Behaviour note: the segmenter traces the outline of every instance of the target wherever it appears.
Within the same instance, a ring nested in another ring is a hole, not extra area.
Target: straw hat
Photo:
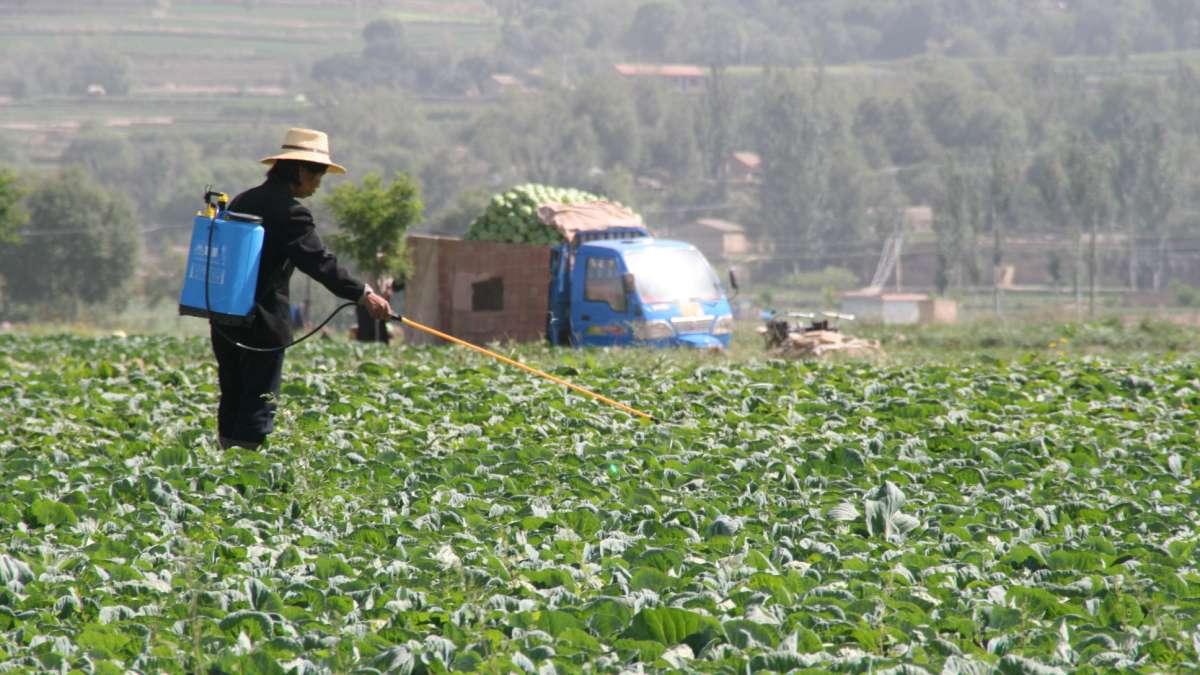
[[[277,160],[299,160],[327,165],[329,172],[339,174],[347,173],[345,167],[332,162],[329,151],[328,137],[326,133],[316,130],[300,128],[291,128],[286,133],[281,148],[284,152],[264,158],[260,162],[266,164],[272,164]]]

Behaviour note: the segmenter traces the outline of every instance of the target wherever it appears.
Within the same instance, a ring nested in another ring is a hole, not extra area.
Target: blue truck
[[[549,292],[546,337],[550,344],[584,346],[644,345],[648,346],[723,349],[729,346],[734,326],[730,304],[719,278],[701,252],[686,242],[654,238],[644,227],[623,225],[576,232],[568,241],[552,248],[550,261],[551,281]],[[737,289],[736,275],[730,273],[731,288]]]
[[[413,268],[405,294],[405,316],[466,340],[482,342],[547,340],[550,344],[582,347],[629,345],[723,349],[730,345],[734,324],[730,303],[719,277],[700,251],[686,242],[655,238],[634,213],[605,202],[546,211],[543,222],[559,231],[559,244],[503,242],[412,234],[407,240]],[[406,340],[420,345],[431,340],[406,331]],[[730,288],[737,289],[737,277],[730,272]]]

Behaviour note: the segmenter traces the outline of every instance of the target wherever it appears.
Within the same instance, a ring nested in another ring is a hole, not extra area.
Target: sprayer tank
[[[214,218],[200,213],[195,217],[188,255],[186,273],[180,297],[179,310],[181,314],[204,317],[226,324],[246,324],[251,322],[264,234],[260,217],[223,211]]]

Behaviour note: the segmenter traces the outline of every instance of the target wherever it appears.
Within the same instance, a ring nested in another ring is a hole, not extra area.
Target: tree
[[[590,79],[574,98],[571,113],[580,120],[588,120],[602,153],[603,168],[611,168],[619,164],[628,168],[637,166],[641,150],[637,112],[632,93],[626,83],[612,76],[601,76]]]
[[[1052,228],[1064,231],[1072,228],[1068,198],[1068,180],[1061,153],[1055,149],[1043,153],[1034,159],[1027,173],[1027,179],[1033,186],[1038,196],[1038,205]],[[1078,303],[1079,293],[1078,255],[1072,257],[1072,280],[1074,294]],[[1057,284],[1059,276],[1060,258],[1056,252],[1052,252],[1050,261],[1052,276]],[[1073,231],[1076,241],[1078,245],[1078,233]]]
[[[506,25],[518,22],[522,15],[527,11],[527,7],[530,3],[526,0],[486,0],[486,4],[492,7],[502,20],[502,23]]]
[[[1111,177],[1113,170],[1113,160],[1104,146],[1091,137],[1077,135],[1071,139],[1066,148],[1063,162],[1067,177],[1067,200],[1079,232],[1088,232],[1088,256],[1087,260],[1089,288],[1088,311],[1089,316],[1094,315],[1097,280],[1097,238],[1099,226],[1108,219],[1111,208]],[[1077,243],[1077,260],[1081,253],[1081,246]]]
[[[722,194],[718,198],[724,197],[726,164],[732,151],[733,121],[735,114],[736,97],[730,87],[724,67],[711,66],[707,77],[703,108],[703,113],[699,119],[702,126],[699,135],[701,147],[704,153],[706,176],[716,181]]]
[[[936,204],[933,228],[937,243],[937,261],[936,282],[939,292],[944,293],[949,286],[962,286],[968,278],[973,278],[978,275],[977,264],[975,260],[976,238],[983,219],[983,189],[977,176],[955,156],[951,154],[941,167],[942,192]]]
[[[1149,153],[1165,151],[1165,145],[1154,143],[1155,130],[1159,125],[1156,119],[1160,105],[1159,88],[1152,86],[1143,86],[1127,80],[1116,83],[1108,88],[1102,99],[1092,126],[1099,138],[1110,143],[1115,150],[1115,162],[1111,176],[1111,194],[1115,200],[1117,224],[1126,228],[1128,247],[1128,284],[1133,291],[1139,288],[1140,257],[1139,226],[1141,221],[1134,212],[1139,191],[1149,178],[1144,173],[1151,168],[1166,168],[1159,158],[1153,157]]]
[[[485,188],[476,187],[461,191],[454,197],[453,201],[434,214],[431,218],[425,220],[424,226],[433,232],[453,236],[462,236],[467,230],[472,221],[485,211],[493,194]]]
[[[718,10],[704,15],[700,33],[700,40],[696,41],[691,58],[695,61],[707,64],[714,68],[718,68],[737,64],[742,62],[747,43],[745,24],[738,16],[726,10]]]
[[[409,56],[411,52],[403,24],[398,21],[389,19],[377,19],[367,24],[364,28],[362,34],[365,44],[363,55],[369,59],[376,59],[393,63],[401,62]]]
[[[1141,230],[1155,237],[1156,241],[1155,251],[1157,259],[1152,278],[1152,287],[1156,292],[1162,289],[1168,269],[1168,241],[1170,233],[1169,220],[1179,201],[1182,179],[1180,152],[1170,131],[1164,124],[1156,123],[1142,130],[1140,150],[1140,181],[1134,195],[1133,210]]]
[[[972,73],[956,65],[943,64],[917,84],[913,97],[914,103],[918,106],[925,125],[940,144],[948,148],[962,147],[971,144],[970,126],[975,98],[978,92],[974,90]]]
[[[930,132],[919,119],[910,102],[905,98],[894,98],[890,100],[874,97],[869,97],[860,102],[855,114],[853,130],[856,137],[863,138],[877,137],[888,153],[888,163],[903,167],[929,161],[938,151],[937,143]]]
[[[881,59],[897,59],[921,54],[926,51],[926,43],[933,35],[935,28],[935,15],[928,2],[908,3],[904,10],[897,13],[884,28],[883,36],[875,50],[875,57]]]
[[[0,169],[0,244],[14,244],[20,241],[19,230],[28,222],[28,213],[23,209],[21,201],[25,194],[16,174],[6,169]]]
[[[119,53],[101,49],[92,49],[77,55],[72,70],[69,91],[73,94],[87,94],[91,85],[100,85],[107,95],[123,95],[128,93],[130,88],[129,63],[128,58]]]
[[[993,245],[993,296],[994,312],[1000,314],[1000,277],[1004,256],[1005,235],[1015,225],[1015,197],[1020,181],[1020,168],[1013,152],[1014,144],[1006,143],[994,146],[990,150],[990,173],[988,177],[984,227],[992,233]]]
[[[757,149],[762,161],[762,182],[760,188],[760,219],[768,235],[777,247],[785,243],[796,251],[820,255],[824,242],[818,241],[816,222],[829,197],[827,184],[832,150],[824,141],[830,121],[813,101],[820,95],[820,82],[816,84],[811,93],[804,92],[793,76],[787,73],[769,73],[761,95],[755,131]]]
[[[1189,49],[1194,46],[1198,33],[1198,23],[1200,23],[1200,8],[1194,0],[1153,0],[1152,5],[1155,11],[1159,15],[1166,25],[1172,29],[1175,39],[1174,48],[1178,50]]]
[[[71,167],[35,188],[28,197],[31,230],[18,245],[6,248],[0,259],[11,299],[16,302],[44,306],[44,314],[58,318],[74,318],[84,304],[115,302],[119,304],[124,298],[123,292],[135,274],[140,255],[141,238],[136,229],[131,205],[125,198],[101,189],[78,167]]]
[[[652,0],[639,6],[634,15],[625,38],[626,45],[632,51],[642,56],[660,58],[669,53],[670,41],[682,19],[683,13],[677,4],[663,0]]]
[[[404,240],[405,231],[421,219],[423,208],[417,183],[408,175],[397,171],[392,182],[386,185],[378,174],[372,173],[365,176],[360,186],[345,184],[338,186],[325,201],[340,229],[329,237],[334,249],[350,258],[360,270],[378,283],[381,278],[391,276],[401,279],[407,278],[409,269]]]
[[[76,166],[97,179],[103,187],[130,193],[129,186],[144,186],[149,181],[158,177],[153,174],[140,174],[142,162],[137,149],[128,139],[112,131],[89,126],[76,135],[62,152],[62,162],[68,166]],[[149,188],[144,195],[139,191],[134,192],[134,199],[142,204],[152,196],[153,189]]]
[[[694,130],[696,125],[692,108],[680,102],[669,107],[647,142],[645,163],[651,169],[666,175],[673,181],[679,183],[689,182],[698,174],[701,166],[701,155]]]
[[[556,91],[544,97],[510,96],[502,108],[485,112],[474,121],[466,135],[472,154],[491,164],[502,182],[533,182],[568,185],[581,187],[590,181],[590,176],[603,160],[603,154],[591,117],[574,114],[567,92]],[[524,140],[536,137],[537,143]]]
[[[762,181],[760,185],[760,222],[775,244],[777,253],[784,253],[780,246],[786,246],[797,268],[801,259],[818,264],[824,264],[832,252],[858,242],[863,230],[867,199],[860,176],[866,169],[846,136],[846,124],[829,100],[822,72],[818,74],[811,87],[806,89],[792,73],[770,73],[758,99],[760,103],[754,123],[754,145],[762,160]]]

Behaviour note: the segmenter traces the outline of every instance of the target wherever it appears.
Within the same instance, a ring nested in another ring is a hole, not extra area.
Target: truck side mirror
[[[633,273],[624,273],[621,278],[624,293],[628,296],[634,292],[636,288],[635,278]]]
[[[735,269],[731,267],[728,272],[730,284],[731,288],[735,291],[740,290]]]

